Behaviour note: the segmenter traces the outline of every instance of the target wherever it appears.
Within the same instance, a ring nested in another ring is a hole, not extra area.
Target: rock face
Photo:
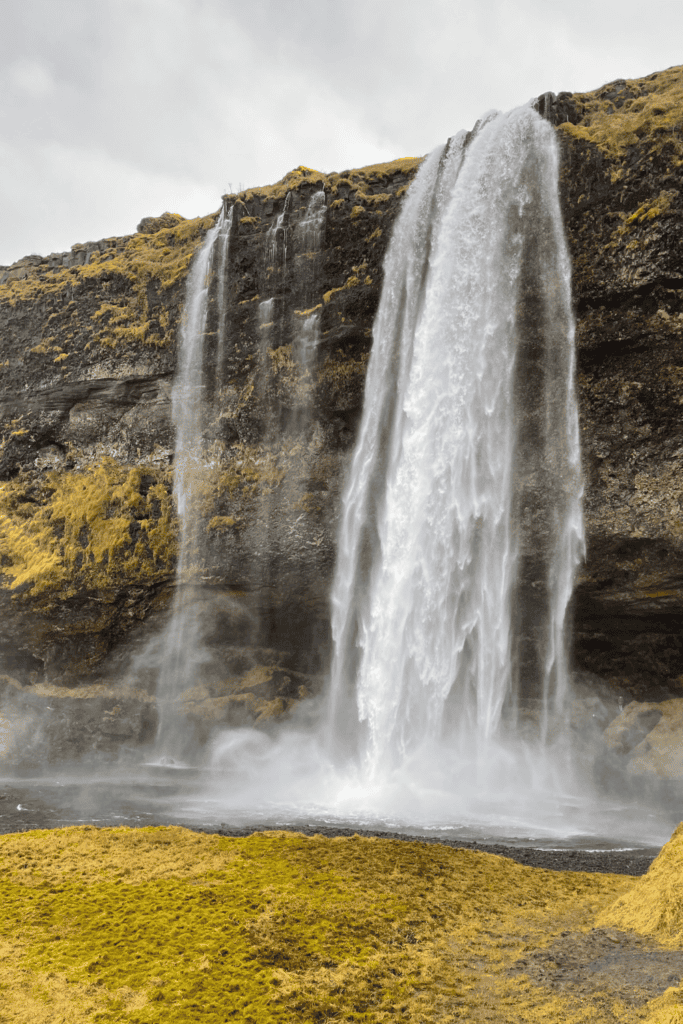
[[[0,667],[14,682],[5,686],[5,703],[17,712],[58,690],[88,693],[132,737],[154,731],[148,696],[156,684],[150,649],[165,620],[176,580],[177,526],[172,496],[174,435],[170,401],[189,262],[217,215],[190,221],[166,214],[142,221],[135,236],[75,246],[70,253],[28,258],[0,271],[0,598],[3,620]],[[224,197],[234,211],[224,286],[228,305],[223,323],[218,314],[218,280],[211,281],[207,343],[216,371],[205,378],[213,412],[206,429],[213,456],[197,510],[205,542],[188,585],[204,610],[205,643],[220,651],[225,671],[197,683],[182,699],[200,731],[214,721],[249,721],[281,713],[318,686],[330,653],[328,594],[333,568],[340,493],[362,406],[364,376],[381,285],[383,258],[402,196],[421,162],[417,158],[328,176],[300,167],[274,186]],[[588,552],[575,596],[573,660],[584,681],[596,675],[642,700],[673,696],[683,673],[683,425],[683,69],[675,68],[635,82],[614,82],[591,94],[539,97],[538,108],[556,127],[562,154],[561,194],[573,264]],[[120,742],[117,730],[83,728],[83,746]],[[95,684],[116,695],[111,708]],[[325,191],[326,209],[317,208],[313,196]]]
[[[582,668],[617,680],[634,694],[664,696],[661,687],[678,688],[683,671],[683,493],[683,427],[680,414],[683,393],[683,69],[675,68],[633,82],[616,81],[591,94],[557,97],[548,112],[563,142],[562,193],[573,268],[577,323],[578,377],[585,484],[585,510],[588,552],[575,600],[575,661]]]
[[[615,759],[620,759],[627,775],[678,780],[683,779],[683,698],[662,701],[640,703],[633,700],[610,724],[604,733],[605,745]]]
[[[227,303],[224,323],[219,323],[217,274],[210,283],[206,348],[213,370],[204,380],[210,413],[205,429],[212,456],[196,500],[203,541],[187,581],[201,615],[204,643],[218,652],[222,671],[197,680],[182,698],[183,709],[200,732],[215,720],[251,721],[279,714],[318,686],[329,655],[328,587],[332,575],[340,487],[360,412],[373,318],[380,294],[383,257],[401,198],[421,161],[404,160],[328,177],[301,167],[274,186],[225,198],[234,209],[225,281]],[[5,701],[18,716],[38,686],[91,689],[100,682],[117,694],[116,706],[141,705],[156,686],[153,645],[166,619],[176,581],[177,523],[172,499],[174,435],[171,402],[187,267],[216,215],[191,222],[168,214],[143,220],[136,236],[73,248],[72,254],[21,263],[0,273],[0,330],[4,374],[1,521],[3,629],[1,667],[24,688],[5,687]],[[84,749],[91,745],[92,727],[82,727]],[[134,707],[125,720],[147,721]],[[312,198],[325,191],[326,208]],[[84,698],[77,705],[80,715],[90,703]]]

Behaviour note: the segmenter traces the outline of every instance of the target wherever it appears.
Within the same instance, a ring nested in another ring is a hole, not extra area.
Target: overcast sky
[[[638,77],[683,61],[683,1],[675,0],[631,0],[319,0],[0,0],[0,265],[27,254],[66,250],[74,243],[133,231],[141,217],[171,210],[190,217],[216,210],[223,191],[273,182],[300,163],[328,172],[400,157],[421,155],[490,108],[509,109],[544,91],[585,91],[618,77]]]

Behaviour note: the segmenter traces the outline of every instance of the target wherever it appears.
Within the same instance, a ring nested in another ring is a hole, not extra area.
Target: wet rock
[[[633,701],[610,724],[604,732],[604,742],[608,749],[625,760],[627,773],[645,778],[683,779],[683,697],[656,703],[641,703]]]

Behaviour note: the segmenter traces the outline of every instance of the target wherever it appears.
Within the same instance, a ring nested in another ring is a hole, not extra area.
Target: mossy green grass
[[[420,843],[355,837],[330,839],[278,832],[258,833],[243,839],[199,834],[180,828],[101,829],[82,827],[0,836],[0,1017],[9,1024],[94,1021],[144,1024],[192,1022],[384,1022],[481,1021],[512,1022],[659,1021],[646,1007],[610,1006],[616,1016],[605,1016],[604,1000],[593,1003],[535,983],[510,969],[525,951],[546,947],[562,932],[591,930],[599,915],[642,884],[630,877],[536,870],[493,855]],[[669,990],[667,1006],[675,1006],[675,990]]]

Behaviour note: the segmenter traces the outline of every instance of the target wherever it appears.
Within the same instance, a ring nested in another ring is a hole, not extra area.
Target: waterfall
[[[333,658],[329,703],[331,733],[337,749],[359,757],[370,777],[401,764],[416,751],[448,739],[480,750],[500,735],[525,701],[541,707],[537,720],[541,743],[562,713],[569,690],[564,628],[575,568],[583,550],[578,416],[574,394],[574,330],[571,309],[570,270],[558,197],[558,154],[553,129],[529,107],[487,117],[469,134],[462,133],[427,157],[405,200],[385,261],[385,278],[367,377],[363,418],[345,492],[332,603]]]
[[[294,333],[294,355],[299,365],[306,371],[312,368],[320,340],[320,312],[316,300],[319,294],[318,271],[318,262],[323,241],[327,215],[326,192],[322,189],[313,193],[307,205],[304,216],[297,225],[296,234],[299,261],[298,275],[302,283],[302,292],[307,303],[313,304],[313,308],[302,312],[299,316]]]
[[[323,188],[313,193],[309,202],[304,216],[297,226],[297,234],[300,241],[300,250],[306,253],[317,253],[321,246],[327,216],[326,196]]]
[[[191,585],[195,580],[202,554],[202,533],[204,524],[196,506],[207,457],[204,442],[204,432],[210,407],[207,393],[220,370],[225,342],[225,275],[233,213],[232,207],[227,214],[224,209],[193,260],[187,279],[185,305],[180,334],[178,367],[172,391],[172,417],[175,428],[174,489],[179,525],[179,550],[171,618],[164,634],[157,688],[160,709],[156,745],[158,754],[163,758],[176,757],[183,749],[183,724],[174,711],[173,701],[191,682],[205,658],[201,640],[203,625],[200,612],[195,606]],[[214,366],[207,365],[206,337],[210,286],[214,274],[218,277],[218,337]]]

